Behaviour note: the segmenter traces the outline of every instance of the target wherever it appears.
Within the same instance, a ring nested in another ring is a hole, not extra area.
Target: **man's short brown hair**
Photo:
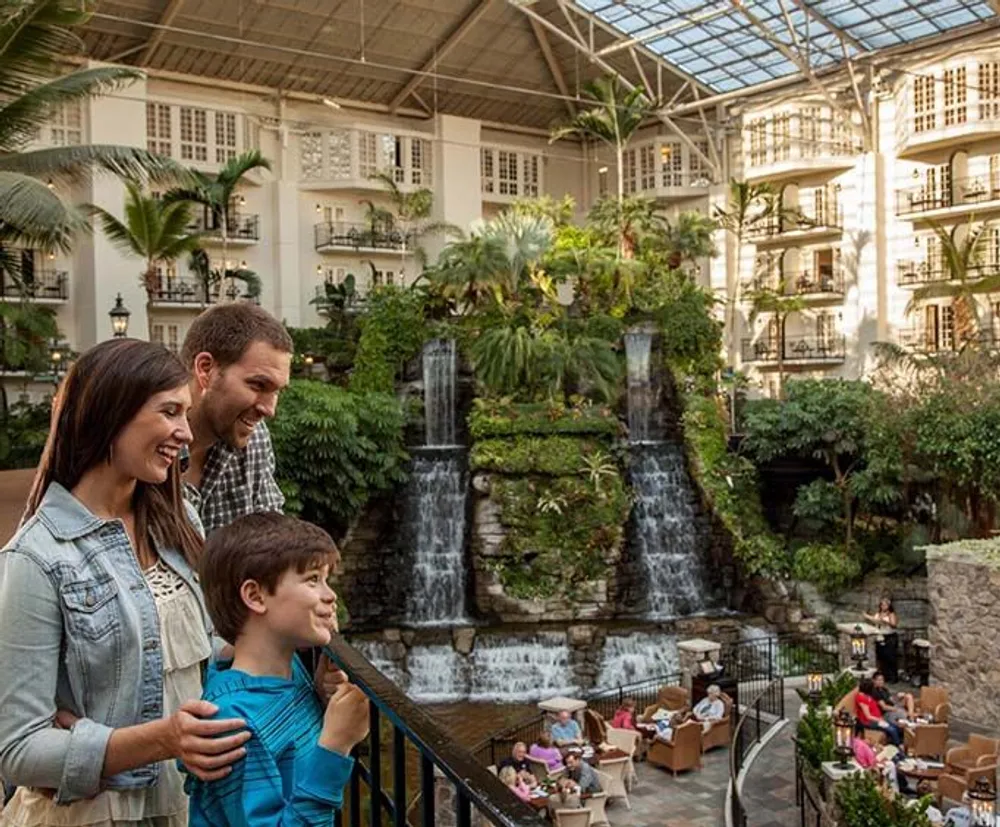
[[[241,587],[247,580],[254,580],[272,594],[283,574],[293,568],[300,573],[317,563],[335,565],[339,562],[339,551],[328,533],[316,525],[277,513],[258,513],[244,516],[213,532],[205,543],[199,567],[206,607],[218,635],[230,643],[235,643],[247,619],[249,611],[240,594]]]
[[[201,313],[195,320],[186,334],[182,349],[182,362],[191,370],[197,355],[204,352],[210,353],[217,364],[224,368],[239,361],[250,346],[255,342],[265,342],[279,351],[293,353],[293,341],[282,323],[265,310],[255,304],[244,302],[232,302],[213,306]]]

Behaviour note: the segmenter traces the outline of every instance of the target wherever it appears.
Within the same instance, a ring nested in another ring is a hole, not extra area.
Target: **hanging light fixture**
[[[115,304],[109,312],[114,337],[119,338],[123,338],[127,336],[129,321],[131,313],[124,305],[120,292],[116,297]]]

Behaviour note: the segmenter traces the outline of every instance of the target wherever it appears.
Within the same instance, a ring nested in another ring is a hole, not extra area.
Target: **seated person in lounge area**
[[[581,801],[579,787],[571,778],[563,776],[557,781],[556,788],[547,800],[547,807],[550,817],[555,821],[555,811],[562,809],[580,809],[584,806]]]
[[[545,761],[550,772],[556,771],[562,768],[563,764],[563,759],[561,751],[553,745],[553,741],[550,734],[544,732],[539,735],[537,743],[532,744],[528,754],[534,758]]]
[[[518,771],[512,766],[508,765],[501,768],[498,773],[499,780],[506,786],[520,799],[525,802],[530,801],[530,788],[519,776]]]
[[[860,682],[856,698],[857,721],[866,729],[881,731],[894,746],[902,747],[903,740],[899,727],[884,718],[880,706],[874,696],[875,692],[874,682],[870,679],[866,678]]]
[[[575,753],[569,753],[566,757],[566,765],[569,777],[576,782],[582,794],[601,792],[600,780],[593,768],[579,755]]]
[[[573,719],[570,712],[564,709],[559,712],[557,721],[552,724],[551,731],[552,739],[557,747],[579,746],[584,743],[583,734],[579,723]]]
[[[528,752],[526,746],[523,742],[518,742],[513,745],[511,756],[502,760],[499,765],[499,770],[509,766],[515,770],[520,780],[524,782],[530,789],[537,785],[537,780],[531,772],[531,767],[527,759]]]
[[[886,685],[885,675],[881,672],[876,672],[873,676],[874,696],[886,720],[897,725],[901,720],[912,719],[914,715],[915,705],[914,696],[910,693],[901,692],[893,695]]]
[[[616,712],[612,720],[611,726],[618,729],[636,730],[636,700],[631,698],[626,698]]]
[[[702,724],[705,732],[709,731],[713,722],[721,720],[725,715],[725,706],[721,698],[721,689],[717,684],[711,684],[707,690],[707,695],[695,707],[693,711],[693,718]]]

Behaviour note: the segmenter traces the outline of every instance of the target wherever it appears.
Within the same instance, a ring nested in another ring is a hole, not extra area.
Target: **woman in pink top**
[[[612,721],[611,726],[618,729],[636,730],[635,719],[636,701],[631,698],[626,698],[616,712]]]
[[[519,778],[516,770],[511,766],[505,766],[499,771],[498,776],[499,780],[503,783],[520,799],[526,802],[530,801],[530,790],[526,784]]]
[[[538,742],[531,745],[529,752],[529,756],[545,761],[549,770],[552,771],[562,768],[562,755],[559,749],[553,745],[551,736],[548,733],[544,732],[538,736]]]

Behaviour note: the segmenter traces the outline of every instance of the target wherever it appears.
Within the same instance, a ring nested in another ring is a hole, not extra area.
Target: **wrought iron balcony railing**
[[[314,225],[314,242],[316,250],[336,248],[359,250],[364,249],[403,251],[409,247],[410,237],[401,230],[374,226],[362,223],[336,222],[322,222]]]
[[[250,242],[260,240],[260,216],[255,214],[230,213],[225,223],[227,240]],[[211,237],[222,237],[223,220],[221,216],[206,212],[196,216],[191,225],[191,229]]]
[[[819,362],[842,361],[846,356],[846,338],[841,335],[822,336],[812,335],[783,336],[783,342],[777,337],[763,337],[759,339],[745,338],[742,343],[742,360],[748,363],[806,362]]]
[[[209,285],[206,293],[206,286],[194,278],[176,277],[178,278],[162,278],[157,288],[151,292],[150,299],[153,304],[166,304],[201,305],[213,304],[221,300],[229,300],[249,299],[245,292],[245,286],[240,282],[235,280],[230,284],[228,279]],[[259,298],[253,298],[254,303],[259,303]]]
[[[992,179],[988,176],[956,178],[949,186],[933,186],[926,184],[910,188],[896,190],[896,216],[912,215],[955,206],[974,206],[993,201],[1000,201],[1000,180]]]
[[[22,271],[18,280],[5,275],[0,283],[3,299],[68,300],[68,275],[67,271],[44,269],[36,269],[30,273]]]
[[[800,233],[832,231],[843,230],[843,217],[841,212],[829,210],[810,215],[803,213],[797,215],[779,216],[774,216],[758,223],[749,229],[746,237],[751,240],[756,240],[774,238],[794,232]]]

